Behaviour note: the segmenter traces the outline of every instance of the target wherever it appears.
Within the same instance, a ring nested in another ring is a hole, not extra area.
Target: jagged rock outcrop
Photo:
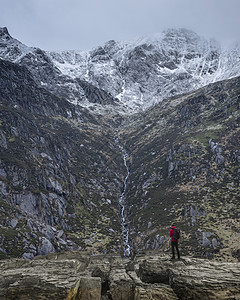
[[[0,266],[0,298],[4,299],[35,300],[41,299],[96,300],[152,300],[167,299],[171,300],[184,299],[216,299],[220,300],[235,299],[240,299],[240,272],[239,263],[223,263],[185,257],[180,261],[170,261],[168,255],[144,253],[136,255],[133,260],[125,259],[115,255],[111,256],[91,256],[86,253],[72,252],[50,255],[43,257],[38,257],[31,261],[16,259],[1,261]]]

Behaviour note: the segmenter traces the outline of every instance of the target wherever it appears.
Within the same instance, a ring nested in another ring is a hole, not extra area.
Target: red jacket
[[[177,227],[176,226],[172,226],[170,230],[170,233],[171,241],[178,241],[173,238],[173,229]]]

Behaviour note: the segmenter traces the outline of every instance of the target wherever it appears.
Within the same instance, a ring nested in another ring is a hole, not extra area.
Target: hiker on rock
[[[170,231],[171,245],[172,251],[172,255],[171,259],[175,259],[175,253],[174,249],[175,247],[177,252],[178,258],[179,260],[180,258],[180,253],[178,247],[178,240],[180,237],[180,230],[175,227],[177,226],[173,225],[172,224]]]

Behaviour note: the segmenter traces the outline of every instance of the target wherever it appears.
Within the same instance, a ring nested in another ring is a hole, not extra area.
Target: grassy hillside
[[[217,256],[230,260],[239,255],[240,167],[240,77],[228,81],[216,83],[189,94],[176,98],[168,99],[141,115],[134,116],[131,121],[131,125],[122,129],[121,136],[126,141],[126,146],[132,154],[131,161],[131,174],[128,187],[127,200],[129,208],[128,217],[131,224],[133,242],[137,248],[167,248],[166,240],[170,225],[174,222],[182,229],[182,253],[192,253],[196,255]]]

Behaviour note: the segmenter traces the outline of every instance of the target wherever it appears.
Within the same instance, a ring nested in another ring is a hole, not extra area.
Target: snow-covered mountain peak
[[[158,34],[142,37],[129,41],[117,41],[111,40],[102,45],[88,51],[77,51],[73,50],[57,52],[45,52],[40,49],[28,47],[10,36],[6,28],[1,28],[0,33],[0,58],[24,65],[32,72],[38,83],[59,95],[66,97],[71,102],[89,107],[96,104],[100,105],[106,105],[105,100],[96,100],[95,92],[95,88],[105,93],[103,98],[107,99],[107,105],[112,105],[108,99],[112,99],[113,110],[117,102],[117,109],[122,105],[124,111],[135,112],[151,106],[161,101],[165,98],[192,91],[210,83],[240,75],[240,48],[236,45],[230,49],[223,49],[219,43],[212,39],[207,39],[190,30],[184,29],[168,29]],[[94,92],[89,94],[89,89]]]
[[[12,37],[9,33],[7,27],[2,27],[4,28],[0,28],[0,58],[13,62],[19,62],[24,56],[33,51],[34,51],[34,48],[26,46],[16,39]]]
[[[168,29],[159,34],[135,39],[131,41],[127,41],[117,42],[112,40],[90,51],[82,53],[73,51],[65,53],[48,53],[57,67],[66,75],[76,78],[80,78],[108,92],[114,97],[118,98],[120,102],[127,106],[134,111],[148,107],[160,101],[164,98],[187,92],[205,85],[209,83],[235,76],[240,73],[239,63],[237,57],[239,52],[223,51],[219,43],[213,39],[207,39],[190,30],[181,28],[179,29]]]
[[[9,40],[11,37],[8,31],[7,27],[0,27],[0,36],[1,40]]]
[[[133,43],[136,43],[136,46],[143,44],[151,44],[158,45],[164,42],[168,42],[170,45],[171,41],[181,41],[185,42],[194,41],[200,40],[201,38],[198,34],[190,30],[182,28],[178,29],[173,28],[169,28],[169,29],[164,30],[160,33],[156,33],[146,36],[141,37],[136,39],[135,42],[133,39]]]

